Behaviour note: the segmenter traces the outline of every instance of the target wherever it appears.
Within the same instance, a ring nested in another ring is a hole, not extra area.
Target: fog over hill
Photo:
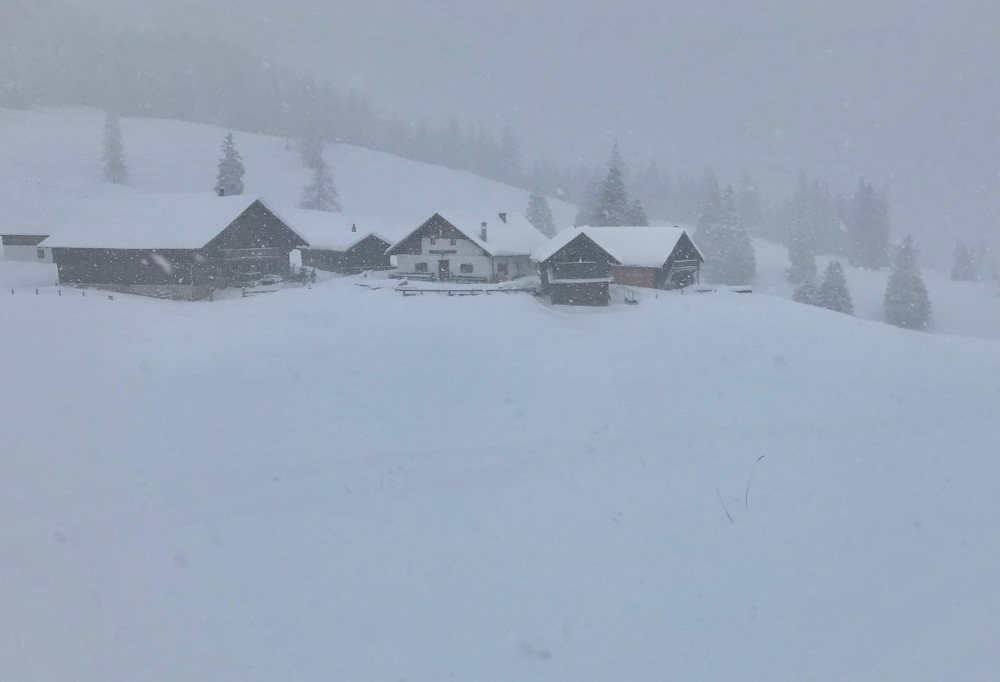
[[[630,160],[654,159],[666,170],[698,170],[711,165],[729,182],[750,169],[774,197],[787,196],[799,171],[830,180],[836,188],[850,192],[861,174],[892,192],[895,234],[911,232],[949,249],[954,238],[998,240],[997,215],[999,138],[995,133],[1000,87],[999,6],[992,2],[916,3],[899,0],[823,2],[816,0],[763,0],[757,3],[640,0],[612,5],[591,0],[499,3],[476,0],[385,0],[375,3],[251,0],[206,3],[193,0],[20,0],[8,10],[4,43],[24,47],[46,30],[68,42],[67,7],[98,12],[118,25],[179,31],[240,48],[269,63],[369,94],[383,110],[414,120],[422,115],[441,122],[453,115],[492,127],[512,126],[521,136],[526,160],[541,154],[564,163],[603,161],[613,138],[620,137]],[[44,70],[43,59],[22,68]],[[19,18],[31,31],[17,29]]]

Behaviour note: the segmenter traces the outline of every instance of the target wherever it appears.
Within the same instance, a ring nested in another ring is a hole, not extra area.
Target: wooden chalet
[[[51,249],[40,244],[50,235],[44,234],[25,234],[0,234],[0,244],[2,244],[3,259],[10,261],[52,263],[52,256]]]
[[[588,227],[564,229],[533,253],[532,258],[538,265],[543,291],[549,295],[553,303],[575,305],[606,305],[610,299],[610,284],[666,289],[674,289],[697,283],[704,257],[682,227]]]
[[[386,253],[392,242],[378,231],[382,226],[366,218],[322,211],[296,209],[281,212],[298,234],[302,235],[309,245],[301,251],[303,265],[341,274],[356,274],[366,270],[383,270],[391,267],[390,258]]]
[[[306,241],[260,199],[245,196],[185,195],[161,195],[85,204],[42,243],[51,248],[61,284],[98,287],[131,293],[173,298],[197,299],[207,297],[213,289],[249,285],[264,275],[289,273],[289,252],[308,245]]]
[[[545,241],[545,237],[521,215],[512,213],[497,213],[485,217],[472,214],[456,212],[436,213],[401,240],[395,243],[386,251],[386,255],[395,257],[398,276],[446,281],[491,282],[504,281],[535,274],[530,257],[531,252]]]

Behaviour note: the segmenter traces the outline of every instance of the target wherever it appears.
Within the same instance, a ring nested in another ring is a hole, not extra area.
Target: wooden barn
[[[380,233],[381,225],[367,218],[330,212],[295,209],[282,211],[282,215],[287,219],[298,234],[302,235],[309,245],[302,250],[302,265],[343,274],[354,274],[367,270],[378,270],[391,268],[390,258],[386,253],[392,242]]]
[[[47,263],[53,263],[51,249],[40,244],[50,235],[44,234],[25,234],[0,234],[0,244],[2,244],[3,260],[13,261]]]
[[[487,216],[456,212],[444,212],[435,214],[386,251],[386,255],[396,257],[397,272],[402,276],[448,281],[497,282],[533,275],[535,271],[530,258],[531,252],[545,241],[545,237],[521,215],[512,213],[498,213]]]
[[[685,230],[678,227],[585,227],[564,229],[533,253],[532,258],[537,264],[544,292],[549,294],[553,303],[583,305],[606,305],[609,301],[609,287],[611,283],[630,286],[669,289],[680,288],[697,282],[704,258]]]
[[[185,195],[162,195],[83,204],[42,243],[51,248],[61,284],[98,287],[131,293],[173,298],[196,299],[207,297],[214,289],[248,285],[265,275],[286,275],[289,271],[289,255],[292,250],[307,246],[307,242],[299,235],[261,199],[245,196]]]

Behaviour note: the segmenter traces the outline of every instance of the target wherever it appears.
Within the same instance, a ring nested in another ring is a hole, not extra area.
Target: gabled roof
[[[52,233],[42,244],[47,247],[127,249],[199,249],[204,247],[222,232],[246,210],[257,203],[295,231],[291,226],[262,199],[246,195],[221,197],[207,194],[173,194],[130,196],[121,196],[110,199],[83,201],[57,224],[53,225]]]
[[[291,228],[308,242],[311,249],[338,251],[347,251],[369,236],[374,236],[383,241],[386,245],[391,244],[392,240],[383,235],[386,231],[383,224],[370,218],[339,213],[300,209],[283,209],[282,216],[288,220]]]
[[[480,214],[455,211],[443,211],[437,213],[396,243],[386,253],[392,255],[397,247],[414,235],[436,217],[444,220],[491,256],[507,256],[528,255],[547,239],[523,215],[515,213],[506,213],[506,223],[501,219],[499,213]],[[487,240],[481,240],[481,227],[483,222],[487,222]]]
[[[657,226],[645,227],[626,226],[616,227],[599,227],[583,226],[564,229],[532,253],[532,260],[542,262],[550,258],[582,233],[586,235],[622,265],[627,266],[654,267],[662,267],[677,246],[682,237],[686,236],[701,257],[701,252],[690,238],[685,229],[681,227],[661,227]]]

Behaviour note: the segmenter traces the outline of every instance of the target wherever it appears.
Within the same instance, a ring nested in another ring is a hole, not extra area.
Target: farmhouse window
[[[430,239],[430,243],[431,245],[435,245],[436,243],[436,239],[435,237],[431,237]]]
[[[456,246],[456,238],[450,238],[450,245],[454,246],[455,244]]]
[[[460,264],[460,272],[464,274],[471,274],[474,269],[472,264],[466,263]]]
[[[37,251],[37,258],[40,259],[44,259],[45,257],[45,249],[43,248],[38,248]]]
[[[415,272],[428,272],[428,262],[419,262],[415,264]]]

